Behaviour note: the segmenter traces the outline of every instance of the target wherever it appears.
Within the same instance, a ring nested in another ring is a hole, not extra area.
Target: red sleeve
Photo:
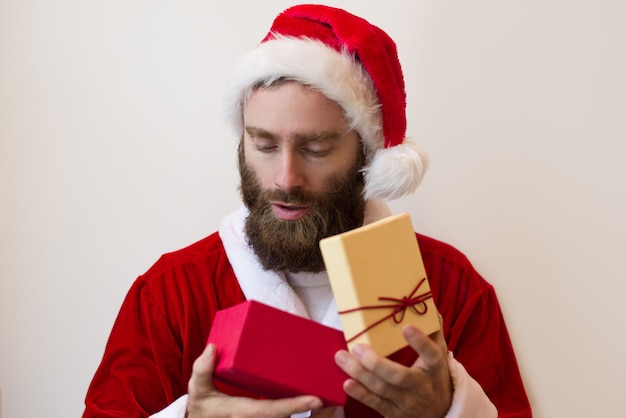
[[[487,395],[497,408],[499,417],[516,418],[528,418],[532,416],[531,410],[524,387],[508,332],[493,287],[486,287],[469,300],[459,316],[449,323],[448,339],[449,349],[453,352],[456,359],[465,367],[468,372],[481,386]]]
[[[147,416],[165,407],[174,400],[174,393],[180,393],[182,385],[180,378],[181,350],[175,343],[174,339],[163,317],[154,304],[150,291],[144,280],[140,278],[133,284],[122,305],[109,338],[102,361],[92,381],[86,397],[86,408],[83,417],[140,417]],[[172,373],[177,367],[179,372]]]
[[[107,417],[147,417],[161,410],[187,392],[187,386],[193,363],[204,349],[214,315],[219,310],[243,301],[244,297],[224,252],[217,234],[181,251],[163,256],[145,275],[137,279],[130,289],[121,307],[109,337],[101,363],[96,372],[86,395],[84,418]]]
[[[444,332],[449,349],[472,377],[479,383],[498,411],[498,416],[504,418],[528,418],[532,416],[530,405],[526,394],[506,325],[493,287],[479,275],[464,255],[451,247],[423,237],[419,237],[420,246],[424,247],[424,258],[436,303],[444,319]]]

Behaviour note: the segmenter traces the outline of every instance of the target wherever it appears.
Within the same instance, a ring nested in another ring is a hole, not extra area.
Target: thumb
[[[213,384],[212,378],[215,367],[216,359],[216,348],[213,343],[208,344],[203,352],[194,362],[192,370],[192,375],[189,381],[188,392],[190,397],[205,397],[215,392],[216,390]]]

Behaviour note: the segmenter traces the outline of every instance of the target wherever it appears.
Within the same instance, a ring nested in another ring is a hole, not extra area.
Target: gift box
[[[440,328],[437,311],[432,296],[415,233],[409,215],[403,212],[353,230],[321,240],[320,247],[340,315],[345,337],[350,348],[359,343],[369,344],[380,356],[386,356],[408,345],[400,330],[407,324],[413,324],[429,335]]]
[[[304,395],[314,395],[319,397],[326,406],[343,405],[347,396],[342,388],[343,382],[349,377],[334,363],[334,355],[338,350],[348,349],[342,332],[307,319],[277,309],[256,301],[248,301],[216,313],[207,343],[216,344],[217,354],[217,363],[213,378],[226,384],[269,399],[276,399]]]

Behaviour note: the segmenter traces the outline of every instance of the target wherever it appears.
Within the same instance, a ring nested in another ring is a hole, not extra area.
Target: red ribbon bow
[[[403,296],[401,299],[389,297],[379,297],[378,301],[389,301],[394,303],[379,305],[367,306],[339,311],[339,315],[364,310],[393,308],[391,313],[370,325],[354,336],[346,340],[348,343],[354,340],[376,326],[388,319],[392,318],[395,323],[402,323],[405,313],[408,308],[412,308],[418,315],[423,315],[427,312],[428,308],[425,301],[433,296],[431,291],[415,296],[418,290],[426,280],[424,277],[413,290],[409,296]]]

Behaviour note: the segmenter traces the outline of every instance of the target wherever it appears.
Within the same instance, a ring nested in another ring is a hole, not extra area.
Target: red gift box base
[[[255,301],[248,301],[216,313],[207,343],[215,343],[217,350],[217,363],[214,373],[214,379],[229,385],[269,399],[276,399],[304,395],[316,395],[327,405],[344,405],[347,397],[342,387],[343,383],[348,377],[334,362],[334,355],[338,350],[348,349],[342,332],[307,319],[277,309]]]

